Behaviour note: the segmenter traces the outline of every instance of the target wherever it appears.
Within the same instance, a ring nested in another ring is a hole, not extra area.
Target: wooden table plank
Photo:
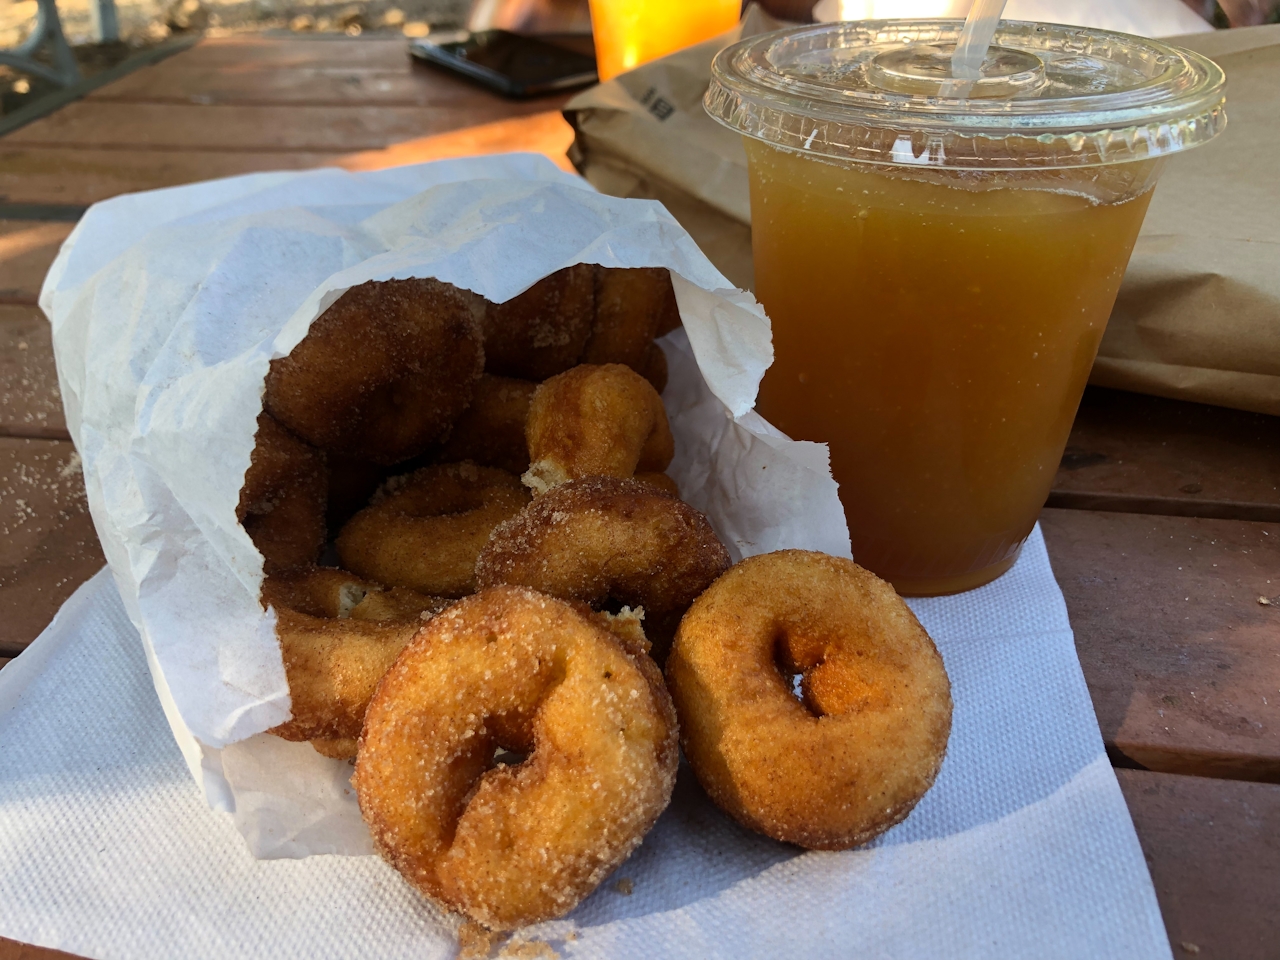
[[[0,937],[0,960],[83,960],[76,955],[45,948],[37,947]]]
[[[1269,784],[1246,783],[1128,770],[1116,771],[1146,856],[1175,958],[1186,960],[1275,960],[1280,956],[1280,913],[1275,906],[1280,874],[1280,787]]]
[[[41,283],[61,244],[75,225],[71,223],[0,220],[0,304],[36,304]]]
[[[253,37],[207,40],[188,51],[102,88],[93,98],[73,104],[0,140],[0,200],[12,204],[84,205],[122,193],[256,171],[338,165],[365,169],[448,156],[529,148],[531,143],[554,142],[555,160],[568,169],[564,154],[571,137],[558,111],[569,94],[522,102],[506,100],[448,74],[411,65],[403,39],[344,41],[326,39]],[[385,80],[352,81],[367,76]]]
[[[1065,597],[1084,673],[1090,688],[1103,737],[1115,761],[1167,772],[1280,783],[1280,524],[1046,509],[1040,517],[1053,567]]]
[[[381,106],[447,107],[456,104],[462,81],[445,84],[419,70],[388,65],[341,67],[297,67],[285,70],[259,65],[236,69],[214,66],[193,68],[179,60],[154,67],[155,74],[165,68],[163,81],[140,71],[96,92],[85,102],[221,104],[327,104],[376,103]]]
[[[407,56],[403,45],[387,49],[382,60],[354,64],[328,63],[297,65],[268,61],[208,64],[179,56],[132,74],[91,94],[87,101],[213,103],[275,103],[344,104],[356,102],[422,107],[457,104],[461,100],[487,100],[511,113],[523,112],[528,104],[541,101],[506,101],[485,93],[474,84],[452,73],[418,63]],[[227,43],[223,41],[204,41],[208,44]],[[551,99],[563,100],[568,94]]]
[[[180,150],[330,152],[342,153],[382,147],[397,141],[468,125],[474,114],[467,104],[426,110],[415,107],[393,107],[281,105],[186,105],[143,103],[83,102],[69,105],[49,117],[23,127],[4,138],[5,147],[37,146],[111,150]]]
[[[63,415],[52,349],[49,324],[37,306],[0,305],[0,436],[54,439],[69,439]]]
[[[308,169],[333,162],[334,154],[303,153],[179,151],[87,151],[77,148],[8,148],[6,140],[0,140],[0,197],[16,203],[47,203],[87,205],[120,194],[257,171],[280,169]]]
[[[79,148],[9,147],[0,139],[0,196],[21,203],[88,204],[120,194],[264,170],[305,169],[331,165],[357,169],[373,169],[438,158],[536,148],[531,143],[542,143],[536,149],[558,151],[552,158],[566,169],[570,166],[564,154],[573,134],[557,111],[451,131],[433,137],[417,138],[379,150],[343,156],[331,153],[182,150],[168,151],[132,150],[88,151]]]
[[[373,110],[362,104],[318,106],[305,104],[237,105],[203,105],[150,103],[82,102],[70,105],[44,119],[21,128],[3,139],[6,148],[38,147],[70,147],[95,150],[272,151],[346,153],[383,147],[404,140],[463,128],[511,116],[546,111],[546,105],[526,105],[515,112],[490,99],[482,103],[464,102],[424,109],[416,106],[379,106]]]
[[[80,585],[103,566],[104,560],[88,512],[78,458],[70,442],[60,441],[0,438],[0,655],[12,656],[21,651],[48,623],[64,600]]]
[[[1280,418],[1102,388],[1090,388],[1085,394],[1050,499],[1050,506],[1191,516],[1280,521]]]
[[[267,64],[276,69],[307,67],[344,67],[377,66],[402,57],[407,58],[407,40],[399,37],[371,37],[351,38],[338,36],[260,35],[204,39],[195,47],[179,55],[191,67],[224,67],[239,70],[258,64]]]

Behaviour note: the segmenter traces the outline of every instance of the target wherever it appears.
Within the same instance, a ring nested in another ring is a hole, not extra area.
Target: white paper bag
[[[660,204],[604,196],[539,156],[509,155],[354,174],[336,170],[254,175],[116,198],[92,207],[65,244],[46,281],[40,303],[49,317],[69,428],[82,456],[90,509],[127,612],[143,638],[154,683],[183,754],[211,805],[230,812],[257,857],[369,853],[370,843],[347,783],[351,766],[262,732],[290,718],[289,694],[271,612],[259,605],[263,560],[235,518],[239,492],[249,462],[269,361],[289,353],[317,317],[350,287],[372,280],[433,276],[502,303],[556,270],[582,261],[613,267],[669,267],[685,328],[664,339],[672,377],[665,396],[677,445],[671,472],[687,501],[705,511],[735,558],[790,546],[850,555],[847,531],[823,445],[790,441],[752,412],[758,381],[772,359],[769,322],[752,296],[732,287]]]

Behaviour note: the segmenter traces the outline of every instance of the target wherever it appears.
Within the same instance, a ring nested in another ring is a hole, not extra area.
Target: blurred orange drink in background
[[[740,0],[589,0],[599,78],[603,82],[644,63],[727,32],[738,22],[741,6]]]

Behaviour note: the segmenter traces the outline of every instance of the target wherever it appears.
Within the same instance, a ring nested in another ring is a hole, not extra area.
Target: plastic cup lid
[[[711,117],[745,135],[788,149],[869,163],[972,169],[1052,168],[1090,166],[1153,158],[1205,143],[1225,127],[1225,76],[1218,66],[1203,56],[1157,41],[1106,31],[1042,23],[1001,21],[978,80],[953,79],[950,60],[963,20],[889,20],[833,23],[789,29],[754,37],[726,48],[716,56],[704,105]]]

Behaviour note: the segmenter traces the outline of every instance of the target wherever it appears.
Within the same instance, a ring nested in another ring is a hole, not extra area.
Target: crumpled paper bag
[[[1280,148],[1280,116],[1273,105],[1280,76],[1280,25],[1176,36],[1171,41],[1214,58],[1228,75],[1228,129],[1215,141],[1167,161],[1123,282],[1090,383],[1280,415],[1280,272],[1274,268],[1280,235],[1280,182],[1271,170]],[[701,105],[714,55],[728,43],[782,26],[752,7],[735,32],[648,64],[576,96],[564,110],[577,135],[569,156],[583,175],[604,193],[661,200],[726,276],[743,289],[753,288],[747,167],[740,135],[709,119]]]
[[[461,159],[358,175],[337,170],[260,174],[115,198],[90,208],[60,252],[42,290],[41,305],[50,320],[67,424],[82,458],[90,510],[124,605],[142,637],[156,690],[188,764],[211,805],[231,812],[256,856],[273,857],[368,853],[370,841],[348,786],[350,765],[262,733],[290,717],[290,700],[271,611],[258,604],[263,560],[234,515],[253,444],[269,360],[290,353],[314,319],[350,287],[370,280],[433,276],[502,303],[558,269],[580,262],[670,268],[684,327],[664,339],[672,374],[665,397],[677,446],[671,472],[687,501],[706,512],[734,558],[793,545],[849,556],[848,534],[823,445],[788,440],[752,412],[758,381],[772,358],[769,322],[757,304],[715,270],[676,221],[656,203],[603,196],[538,155]]]
[[[1280,24],[1179,37],[1176,42],[1214,59],[1227,73],[1228,128],[1214,141],[1167,161],[1139,236],[1091,376],[1090,383],[1280,416],[1280,180],[1273,169],[1280,150],[1280,113],[1275,106],[1280,83]]]

